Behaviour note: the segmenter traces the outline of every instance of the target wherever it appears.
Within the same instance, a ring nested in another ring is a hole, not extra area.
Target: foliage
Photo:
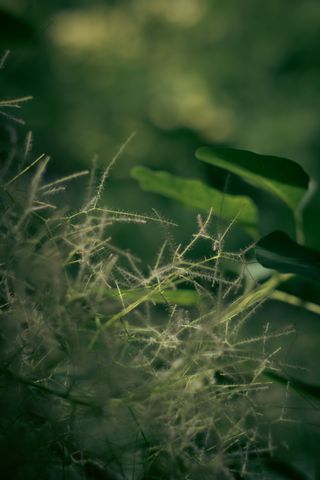
[[[19,479],[37,478],[192,479],[245,477],[252,468],[259,477],[269,448],[260,430],[258,392],[268,390],[270,382],[260,377],[264,370],[273,367],[273,353],[258,347],[272,338],[288,334],[291,330],[268,332],[246,340],[241,333],[246,321],[268,296],[274,287],[273,281],[244,292],[244,274],[229,276],[223,274],[220,265],[223,259],[240,266],[243,262],[243,253],[227,254],[210,231],[211,214],[205,219],[198,215],[198,230],[187,245],[173,246],[168,239],[162,246],[154,264],[148,271],[131,253],[115,247],[110,240],[111,227],[118,222],[167,224],[166,220],[103,208],[101,195],[110,165],[106,169],[97,183],[94,170],[90,173],[86,198],[78,211],[59,206],[57,201],[69,183],[88,173],[84,172],[46,182],[46,168],[50,159],[43,154],[32,160],[32,151],[29,143],[17,167],[9,158],[2,171],[1,190],[1,229],[2,239],[0,252],[1,304],[1,369],[1,471],[7,477]],[[207,242],[209,254],[200,260],[192,259],[192,252],[197,242]]]
[[[187,206],[200,211],[209,212],[213,207],[216,215],[221,215],[228,221],[232,221],[236,217],[238,222],[250,232],[256,228],[257,218],[257,214],[255,206],[251,200],[247,197],[238,195],[230,195],[223,193],[216,189],[211,188],[199,180],[179,178],[166,172],[155,172],[144,167],[135,167],[132,171],[132,176],[137,179],[145,190],[156,192],[179,201]],[[219,210],[215,209],[219,206]]]
[[[210,451],[208,469],[218,476],[282,478],[318,478],[320,470],[317,448],[320,440],[318,429],[319,361],[317,340],[319,332],[319,195],[315,195],[319,184],[319,1],[270,0],[262,8],[255,0],[220,2],[193,0],[151,2],[147,0],[59,0],[42,2],[2,0],[0,8],[0,39],[2,50],[12,49],[12,60],[0,77],[7,99],[0,103],[1,237],[2,344],[12,356],[0,355],[3,395],[1,425],[2,472],[5,476],[69,478],[130,477],[205,477],[204,464],[208,458],[202,433],[193,437],[190,432],[197,422],[205,432],[204,420],[209,409],[231,414],[231,424],[237,416],[243,434],[223,447],[223,440]],[[138,133],[113,173],[113,180],[104,188],[110,167],[103,173],[104,160],[133,130]],[[245,387],[231,399],[225,392],[241,381],[248,387],[254,375],[263,384],[261,392],[249,389],[249,416],[242,415]],[[206,385],[192,395],[186,392],[192,375],[202,383],[201,367],[213,371],[215,394]],[[214,360],[200,334],[180,325],[180,320],[196,322],[206,339],[215,333],[214,348],[224,350],[222,357]],[[165,365],[182,359],[185,366],[192,355],[195,370],[181,369],[161,383],[159,375],[168,370]],[[134,175],[146,189],[163,195],[140,193],[127,171],[139,162],[150,167],[135,167]],[[167,339],[176,321],[180,334],[176,359]],[[19,114],[26,92],[36,98],[23,109],[34,136],[26,130]],[[202,213],[195,236],[193,212],[163,198],[164,194]],[[177,404],[189,422],[171,425],[169,412]],[[95,152],[89,181],[70,172],[87,167]],[[287,323],[296,331],[287,338],[281,337],[282,354],[277,339]],[[110,407],[119,398],[125,398],[127,410]],[[231,145],[263,152],[267,155],[227,148]],[[212,325],[204,315],[210,312],[222,325]],[[142,398],[127,400],[127,391],[138,391]],[[149,203],[154,213],[142,215],[127,211],[143,211]],[[160,348],[150,361],[151,342]],[[181,399],[192,399],[194,410],[182,404]],[[154,249],[160,247],[160,236],[166,239],[154,261]],[[246,358],[242,370],[237,362],[239,353]],[[49,150],[55,161],[50,161],[40,152]],[[132,334],[119,337],[120,325]],[[218,438],[227,438],[224,421]],[[200,347],[193,355],[186,342]],[[167,396],[152,388],[160,383]],[[60,360],[45,361],[57,352]],[[201,229],[211,213],[205,233]],[[144,333],[135,334],[143,322]],[[191,159],[195,150],[201,161]],[[220,426],[214,417],[212,430]],[[160,411],[159,420],[149,417]],[[9,52],[0,61],[2,68]]]
[[[296,224],[296,237],[302,242],[304,238],[302,219],[302,211],[306,204],[305,199],[308,189],[309,178],[300,166],[293,161],[276,157],[265,156],[242,150],[211,147],[199,148],[196,154],[199,159],[229,171],[240,176],[259,187],[265,189],[278,196],[286,203],[294,217]],[[320,252],[299,244],[282,231],[274,231],[256,241],[255,251],[256,261],[270,270],[270,278],[263,282],[258,292],[258,297],[263,291],[263,285],[273,298],[296,305],[300,305],[319,315],[320,308],[318,304],[299,302],[299,298],[279,292],[280,286],[294,275],[306,277],[315,281],[320,281]],[[187,205],[194,208],[200,207],[198,203],[192,201],[195,195],[194,185],[199,190],[208,188],[198,180],[175,180],[173,189],[173,177],[163,172],[146,171],[140,167],[133,169],[132,174],[140,183],[144,189],[163,194],[186,203],[184,199],[189,198]],[[274,381],[290,386],[299,393],[319,399],[320,386],[310,384],[295,378],[291,375],[287,378],[277,372],[267,371],[266,375]],[[215,210],[223,218],[228,219],[222,206],[226,195],[223,191],[219,194],[214,193],[202,207]],[[234,213],[237,218],[242,212],[240,203],[235,205],[238,211]],[[272,269],[281,272],[282,276],[277,273],[271,275]],[[262,281],[264,273],[261,278],[257,277],[254,282]],[[240,218],[239,225],[243,226]]]
[[[257,243],[256,250],[256,256],[258,261],[266,268],[272,268],[283,273],[291,273],[307,277],[315,281],[320,281],[320,252],[317,251],[298,244],[291,239],[283,232],[279,231],[275,231],[264,237]]]
[[[232,173],[240,176],[259,187],[268,190],[282,199],[290,209],[296,222],[296,235],[301,241],[304,237],[302,221],[302,210],[305,206],[304,199],[308,190],[309,177],[298,164],[290,160],[277,157],[265,156],[243,150],[209,147],[199,148],[196,154],[199,159],[228,170]],[[143,188],[149,191],[160,193],[180,201],[192,208],[200,208],[207,211],[213,210],[224,219],[230,221],[230,216],[242,226],[246,218],[249,225],[256,224],[254,204],[246,197],[234,197],[222,192],[211,189],[198,180],[188,180],[176,178],[165,172],[156,172],[140,167],[135,167],[132,171],[132,176],[138,180]],[[266,267],[275,269],[283,273],[295,273],[310,276],[316,280],[319,279],[319,264],[320,252],[302,246],[291,239],[283,232],[274,232],[259,240],[257,247],[257,259]]]

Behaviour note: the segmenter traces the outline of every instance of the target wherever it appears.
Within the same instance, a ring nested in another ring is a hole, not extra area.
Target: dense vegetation
[[[320,261],[318,209],[318,56],[318,2],[268,2],[263,13],[256,1],[246,0],[244,4],[187,0],[183,2],[101,1],[86,2],[69,0],[41,2],[3,0],[0,5],[1,83],[0,120],[0,232],[0,370],[1,402],[0,427],[1,473],[7,478],[104,479],[314,479],[320,472],[318,456],[320,379],[318,369],[319,297]]]

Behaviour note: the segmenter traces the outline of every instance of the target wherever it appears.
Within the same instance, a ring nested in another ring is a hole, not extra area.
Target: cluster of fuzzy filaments
[[[1,231],[0,264],[1,298],[0,378],[2,415],[0,428],[1,470],[16,479],[41,478],[81,479],[86,478],[124,479],[216,479],[250,478],[250,468],[265,451],[258,430],[256,392],[269,386],[260,375],[272,360],[265,350],[266,333],[259,338],[245,339],[241,334],[242,326],[264,298],[254,297],[250,302],[243,292],[243,254],[227,254],[223,248],[223,236],[218,238],[210,233],[211,214],[205,220],[199,216],[197,232],[185,246],[164,242],[153,266],[145,267],[133,255],[114,246],[109,238],[114,222],[161,223],[163,227],[168,223],[156,215],[152,217],[110,210],[101,206],[101,194],[108,171],[104,173],[95,188],[95,172],[91,173],[85,205],[76,212],[56,208],[54,199],[77,175],[47,182],[45,172],[48,160],[44,155],[32,160],[27,160],[17,173],[11,167],[3,170],[1,194]],[[209,255],[195,261],[191,254],[198,241],[207,241]],[[221,264],[225,259],[237,265],[239,274],[227,278],[222,273]]]

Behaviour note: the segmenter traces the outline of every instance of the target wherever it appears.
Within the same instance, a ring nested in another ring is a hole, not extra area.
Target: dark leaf
[[[265,267],[276,270],[282,273],[291,273],[303,276],[313,280],[320,281],[320,252],[300,245],[294,241],[286,234],[280,231],[274,231],[260,240],[256,246],[256,257],[259,263]]]
[[[225,169],[244,178],[246,180],[258,187],[266,190],[281,198],[292,210],[295,210],[299,205],[308,188],[309,178],[301,166],[291,160],[279,157],[258,154],[250,151],[227,148],[209,147],[202,147],[196,151],[196,157],[201,160],[220,168]]]
[[[269,469],[279,474],[285,478],[291,480],[306,480],[309,478],[299,470],[288,463],[279,458],[273,457],[269,457],[265,462],[268,469]]]
[[[264,375],[268,377],[271,380],[286,386],[289,384],[295,391],[299,393],[320,401],[320,385],[310,384],[294,378],[290,376],[286,377],[276,372],[268,370],[264,372]]]

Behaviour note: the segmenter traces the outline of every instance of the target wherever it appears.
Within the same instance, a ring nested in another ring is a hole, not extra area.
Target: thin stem
[[[316,314],[320,314],[320,305],[316,304],[312,302],[305,301],[302,299],[291,294],[277,290],[275,290],[271,295],[272,299],[287,303],[291,305],[303,308],[311,312]]]
[[[296,236],[297,242],[303,245],[305,242],[305,238],[303,226],[303,221],[302,210],[303,209],[299,208],[294,212],[295,225],[296,227]]]
[[[228,319],[229,321],[243,311],[271,297],[270,296],[275,290],[282,282],[287,280],[292,277],[292,274],[275,274],[267,281],[246,294],[245,296],[241,297],[234,302],[226,309],[222,318],[219,323],[224,323]]]

